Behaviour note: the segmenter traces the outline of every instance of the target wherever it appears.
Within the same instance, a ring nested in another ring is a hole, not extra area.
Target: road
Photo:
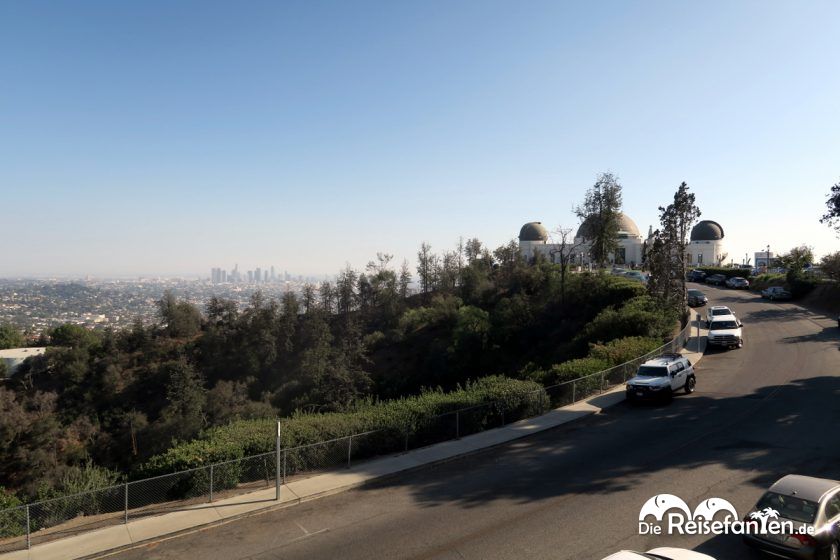
[[[708,352],[699,365],[696,394],[678,397],[670,406],[615,406],[598,415],[494,449],[368,487],[235,522],[122,553],[119,559],[334,559],[398,558],[403,559],[507,559],[538,558],[598,560],[617,550],[675,546],[695,549],[721,559],[741,559],[749,556],[737,536],[639,536],[638,517],[642,504],[655,494],[668,493],[680,496],[692,507],[710,496],[728,499],[742,515],[775,479],[790,472],[840,479],[840,332],[835,321],[788,303],[766,303],[753,294],[703,287],[714,304],[730,305],[745,324],[745,347],[740,350]]]

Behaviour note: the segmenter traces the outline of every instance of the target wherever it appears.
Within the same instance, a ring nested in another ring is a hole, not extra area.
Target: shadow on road
[[[753,489],[748,500],[735,506],[739,512],[746,511],[769,485],[785,474],[792,473],[840,479],[840,431],[821,428],[840,425],[840,377],[825,376],[806,379],[784,385],[768,386],[742,396],[716,398],[701,395],[679,396],[670,405],[637,407],[621,404],[571,424],[398,479],[373,484],[373,488],[408,486],[420,505],[428,507],[455,503],[466,509],[478,508],[499,500],[530,503],[566,495],[603,495],[629,490],[643,483],[651,475],[661,471],[692,472],[709,465],[724,465],[728,470],[740,471]],[[720,559],[749,557],[739,541],[734,546],[730,536],[706,541],[700,549]],[[674,481],[675,488],[664,487],[657,491],[679,493],[679,485]]]

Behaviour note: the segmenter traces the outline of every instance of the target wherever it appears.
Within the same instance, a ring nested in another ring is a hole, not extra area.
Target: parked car
[[[639,271],[626,271],[623,275],[630,279],[639,281],[646,285],[648,279],[647,275]]]
[[[740,289],[748,289],[750,285],[749,281],[745,278],[741,277],[732,277],[727,280],[726,284],[729,288]]]
[[[706,321],[707,327],[715,317],[720,316],[724,316],[733,315],[732,311],[729,307],[725,306],[710,306],[706,312]]]
[[[648,551],[644,553],[626,550],[614,553],[602,560],[716,560],[712,557],[704,554],[689,550],[669,547],[660,547]]]
[[[678,390],[682,390],[687,394],[693,393],[696,385],[696,379],[693,366],[688,359],[680,354],[664,354],[657,358],[647,361],[639,367],[635,376],[626,382],[626,397],[629,402],[634,402],[644,400],[657,400],[670,401]]]
[[[742,537],[747,545],[778,557],[799,560],[820,560],[825,559],[836,560],[840,551],[840,482],[832,480],[798,475],[787,475],[772,485],[743,520],[749,522],[754,512],[763,512],[770,508],[779,516],[773,519],[780,522],[791,521],[795,530],[807,527],[813,528],[813,533],[798,530],[793,534],[760,534],[755,530],[750,531]],[[759,528],[757,520],[753,529]]]
[[[705,278],[705,283],[707,284],[720,286],[724,285],[726,281],[726,277],[722,274],[713,274]]]
[[[771,286],[766,289],[761,291],[761,296],[768,299],[772,301],[779,300],[788,300],[792,298],[791,293],[786,290],[780,286]]]
[[[706,305],[708,302],[708,298],[702,291],[694,289],[688,289],[687,292],[687,302],[689,306],[694,307],[698,307]]]
[[[733,315],[714,316],[709,326],[709,331],[707,339],[708,345],[731,348],[742,348],[744,344],[742,332],[742,323]]]
[[[705,272],[698,270],[690,270],[687,276],[687,280],[691,282],[703,282],[707,276]]]

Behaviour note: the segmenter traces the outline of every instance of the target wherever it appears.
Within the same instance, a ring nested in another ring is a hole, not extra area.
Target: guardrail
[[[343,467],[348,468],[357,461],[423,447],[498,427],[586,399],[625,382],[644,361],[664,353],[680,351],[688,341],[692,324],[690,320],[673,340],[647,354],[600,372],[543,388],[528,394],[527,399],[512,406],[502,401],[495,401],[420,419],[404,430],[381,429],[217,463],[206,466],[32,503],[0,511],[0,553],[30,548],[34,545],[144,517],[183,509],[190,505],[212,502],[236,495],[272,487],[279,488],[288,481]]]

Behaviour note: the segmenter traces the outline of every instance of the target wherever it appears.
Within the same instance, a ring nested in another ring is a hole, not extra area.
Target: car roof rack
[[[668,352],[670,353],[664,353],[659,356],[659,358],[663,359],[672,360],[678,359],[683,357],[682,354],[673,352]]]

